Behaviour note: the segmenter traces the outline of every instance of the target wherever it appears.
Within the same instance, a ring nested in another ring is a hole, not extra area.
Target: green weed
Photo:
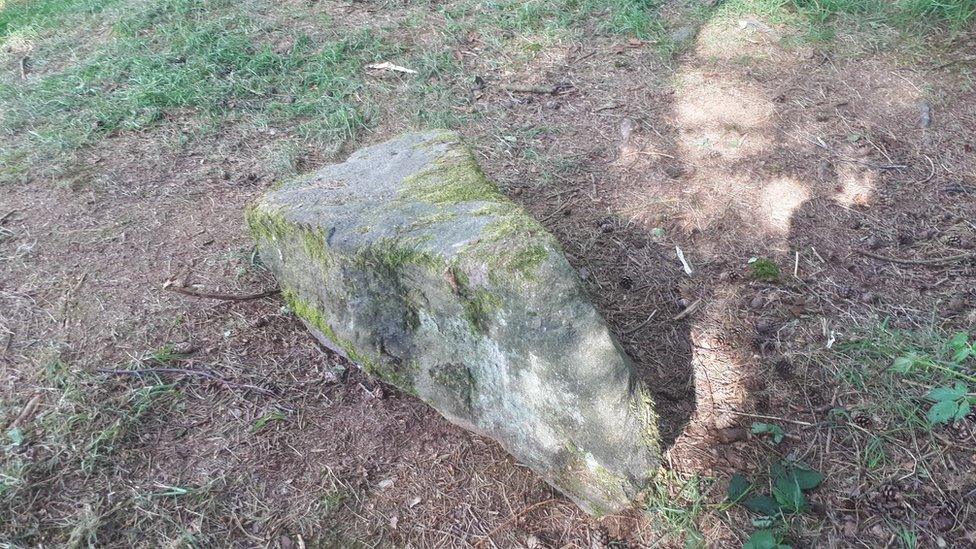
[[[684,547],[703,547],[706,540],[698,528],[698,520],[708,507],[706,489],[710,482],[696,475],[685,478],[680,477],[676,473],[663,470],[648,492],[646,510],[656,521],[659,527],[673,540],[683,540]]]
[[[780,270],[776,263],[771,260],[763,258],[759,258],[751,262],[750,265],[752,276],[758,280],[769,282],[774,282],[779,280],[780,274]]]
[[[719,10],[719,14],[732,15],[750,14],[759,16],[771,23],[784,24],[800,29],[805,40],[822,42],[832,40],[839,30],[860,33],[863,42],[874,41],[872,36],[890,29],[902,37],[901,44],[895,42],[892,46],[903,47],[923,36],[938,36],[944,33],[946,28],[951,31],[959,31],[972,22],[976,13],[976,0],[730,0]]]
[[[80,13],[95,14],[119,0],[14,0],[4,3],[0,3],[0,45],[11,35],[33,35],[39,30],[49,28],[57,24],[60,19],[68,15]]]
[[[12,84],[0,87],[0,100],[8,104],[3,122],[9,132],[23,136],[21,147],[13,147],[7,156],[30,152],[56,154],[66,161],[71,152],[108,136],[143,130],[163,123],[172,117],[188,117],[202,128],[243,121],[254,124],[268,123],[293,130],[305,139],[330,146],[352,137],[367,124],[368,110],[355,96],[363,87],[362,66],[396,50],[367,30],[338,34],[325,41],[297,31],[275,43],[268,42],[269,31],[242,10],[239,4],[223,0],[169,0],[145,6],[133,3],[115,25],[115,39],[102,46],[86,62],[23,84]]]

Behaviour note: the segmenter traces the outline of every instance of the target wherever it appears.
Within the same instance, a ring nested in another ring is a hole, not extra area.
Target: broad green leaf
[[[782,508],[787,511],[798,512],[804,511],[807,507],[806,499],[801,489],[795,479],[787,477],[783,477],[775,481],[773,487],[773,495]]]
[[[959,364],[965,361],[973,352],[973,347],[966,346],[957,350],[952,358],[952,362]]]
[[[961,331],[956,333],[949,339],[948,344],[951,349],[958,351],[963,348],[968,346],[968,341],[969,335],[966,331]]]
[[[742,502],[744,506],[751,511],[764,516],[775,516],[779,514],[780,506],[773,498],[767,495],[757,495],[748,498]]]
[[[776,538],[775,534],[769,530],[759,530],[752,533],[749,538],[743,546],[743,549],[792,549],[791,545],[780,544]]]
[[[740,473],[736,473],[731,477],[728,489],[728,495],[729,501],[734,503],[739,501],[749,492],[752,486],[746,477]]]
[[[908,356],[903,356],[895,359],[892,364],[892,369],[898,372],[902,373],[906,373],[910,371],[913,367],[915,363],[915,358]]]
[[[779,425],[761,422],[753,422],[751,428],[751,432],[754,434],[769,434],[775,444],[779,444],[785,438],[785,432]]]
[[[957,383],[954,387],[937,387],[930,390],[927,395],[927,398],[934,401],[954,401],[963,398],[967,392],[967,387],[961,383]]]
[[[804,490],[811,490],[819,486],[825,477],[821,472],[796,466],[793,470],[793,475],[799,487]]]
[[[971,409],[971,405],[968,401],[964,401],[958,404],[958,408],[955,414],[954,419],[958,421],[964,419],[969,413]]]
[[[931,425],[935,425],[943,423],[947,423],[950,419],[954,418],[959,408],[959,403],[953,400],[942,400],[935,403],[931,408],[927,414],[927,419]]]
[[[783,462],[777,460],[770,468],[770,477],[774,483],[781,479],[786,478],[789,476],[788,470]]]
[[[743,549],[777,549],[778,543],[772,531],[768,530],[760,530],[752,533],[747,541],[743,546]]]

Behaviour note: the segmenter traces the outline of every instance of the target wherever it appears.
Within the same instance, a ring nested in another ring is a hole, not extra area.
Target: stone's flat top
[[[321,188],[347,192],[360,191],[358,198],[378,202],[394,198],[404,179],[421,171],[458,144],[459,140],[454,133],[439,132],[416,132],[404,134],[389,141],[364,148],[355,152],[343,163],[327,166],[310,175],[294,178],[284,183],[281,190],[292,189],[296,190]]]
[[[633,496],[648,485],[658,463],[656,417],[646,391],[633,377],[631,364],[595,309],[556,240],[521,208],[511,202],[484,176],[470,151],[450,132],[411,133],[354,153],[347,161],[290,181],[261,198],[247,216],[263,259],[277,277],[290,304],[319,338],[376,376],[424,400],[452,422],[491,437],[585,509],[598,514],[628,507]]]

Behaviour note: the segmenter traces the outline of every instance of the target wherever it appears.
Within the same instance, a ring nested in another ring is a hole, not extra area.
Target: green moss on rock
[[[432,166],[403,180],[403,189],[400,194],[401,199],[438,205],[455,204],[473,201],[504,201],[504,197],[495,184],[485,176],[475,159],[467,150],[463,149],[446,154],[434,162]]]
[[[409,265],[419,266],[429,270],[443,269],[447,262],[437,254],[420,248],[425,239],[420,238],[406,238],[396,239],[388,238],[378,240],[372,244],[363,248],[354,258],[354,262],[362,268],[381,268],[388,274],[399,275],[403,267]]]

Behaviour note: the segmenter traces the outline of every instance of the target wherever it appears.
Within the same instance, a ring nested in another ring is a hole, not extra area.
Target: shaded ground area
[[[930,421],[930,389],[963,384],[963,401],[976,389],[972,361],[950,337],[976,325],[976,222],[971,35],[967,26],[907,31],[862,12],[815,14],[762,2],[730,2],[722,6],[617,2],[282,3],[197,1],[72,3],[44,1],[34,17],[18,3],[4,8],[2,198],[0,202],[0,355],[4,441],[0,491],[0,538],[13,545],[133,543],[264,546],[606,546],[609,539],[639,546],[740,545],[764,520],[725,499],[731,475],[743,473],[763,492],[770,464],[798,461],[827,475],[803,512],[767,521],[776,538],[801,546],[965,546],[974,544],[976,422],[971,415],[942,424]],[[455,127],[470,141],[486,172],[557,235],[596,303],[655,392],[669,449],[660,484],[634,515],[591,520],[489,441],[455,428],[414,399],[367,379],[339,358],[317,347],[277,297],[238,302],[192,298],[163,289],[166,283],[197,291],[245,295],[274,285],[255,262],[241,216],[245,205],[279,179],[316,167],[408,128]],[[417,75],[367,71],[365,64],[389,60],[418,71]],[[750,433],[757,423],[781,428],[784,440]],[[693,269],[685,274],[676,246]]]

